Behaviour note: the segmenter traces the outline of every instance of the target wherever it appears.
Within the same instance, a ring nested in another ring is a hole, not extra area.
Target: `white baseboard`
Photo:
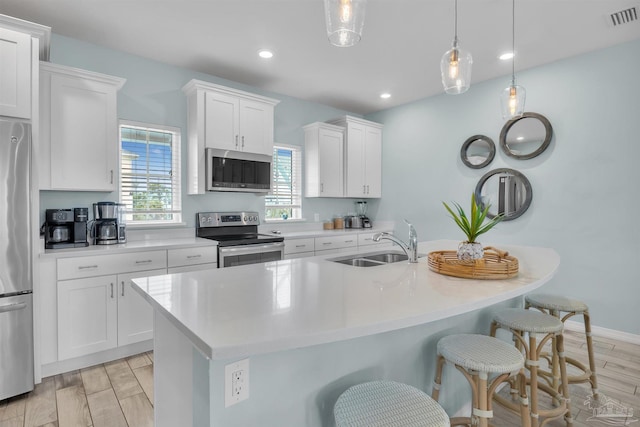
[[[593,336],[596,336],[613,339],[632,344],[640,345],[640,335],[630,333],[606,328],[592,325],[591,329]],[[571,331],[584,332],[584,323],[572,320],[567,320],[565,323],[565,328]]]

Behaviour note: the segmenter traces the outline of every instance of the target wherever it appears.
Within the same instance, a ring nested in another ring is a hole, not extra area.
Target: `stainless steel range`
[[[284,253],[284,238],[279,236],[259,234],[257,228],[260,223],[258,212],[202,212],[197,214],[196,236],[218,241],[218,267],[227,267],[273,261],[282,260]]]

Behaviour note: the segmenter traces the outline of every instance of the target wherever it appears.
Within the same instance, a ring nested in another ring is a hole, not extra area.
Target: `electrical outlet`
[[[244,359],[225,366],[225,408],[249,398],[249,359]]]

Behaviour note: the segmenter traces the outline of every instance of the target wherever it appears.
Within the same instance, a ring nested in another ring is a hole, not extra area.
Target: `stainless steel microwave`
[[[265,192],[269,192],[271,187],[271,168],[272,156],[227,150],[206,148],[206,187],[207,191]]]

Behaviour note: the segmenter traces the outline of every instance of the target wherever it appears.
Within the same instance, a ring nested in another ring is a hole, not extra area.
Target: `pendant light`
[[[366,0],[324,0],[327,33],[330,43],[339,47],[349,47],[358,43],[361,39],[364,22]]]
[[[512,78],[510,86],[503,90],[501,96],[501,103],[502,115],[505,120],[521,117],[524,113],[524,109],[526,96],[526,91],[524,87],[516,85],[515,72],[515,0],[512,0],[512,48],[513,52],[512,63]]]
[[[455,0],[455,17],[454,36],[452,48],[443,54],[440,65],[442,82],[446,94],[460,94],[465,92],[469,89],[471,80],[472,58],[470,53],[458,47],[457,26],[457,0]]]

